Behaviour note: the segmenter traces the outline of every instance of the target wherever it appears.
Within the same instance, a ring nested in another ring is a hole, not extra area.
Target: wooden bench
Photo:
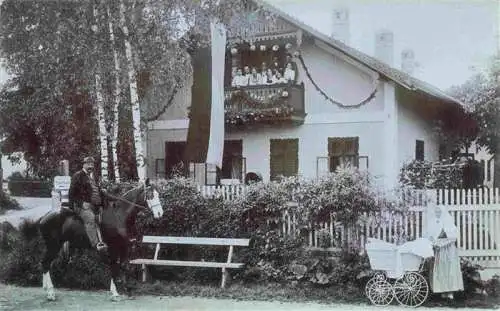
[[[245,263],[233,263],[232,258],[235,245],[236,246],[249,246],[249,239],[236,239],[214,238],[186,237],[162,236],[143,236],[142,243],[156,244],[156,247],[153,259],[148,259],[142,258],[131,260],[130,263],[142,266],[142,281],[145,282],[147,277],[147,273],[146,266],[150,265],[163,266],[175,266],[198,267],[222,268],[222,280],[221,287],[224,288],[229,274],[228,269],[242,268]],[[188,261],[168,260],[158,259],[158,255],[160,250],[161,244],[172,244],[218,246],[229,246],[227,262]]]

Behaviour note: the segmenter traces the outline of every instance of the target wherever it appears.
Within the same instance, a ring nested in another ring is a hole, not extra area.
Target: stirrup
[[[100,251],[107,249],[107,245],[106,244],[102,242],[98,242],[96,245],[97,250]]]

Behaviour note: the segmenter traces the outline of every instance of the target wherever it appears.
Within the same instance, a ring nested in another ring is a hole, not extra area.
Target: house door
[[[270,179],[275,180],[281,176],[289,177],[290,176],[296,176],[298,173],[298,139],[270,139]]]
[[[242,140],[226,140],[224,143],[223,157],[221,177],[223,179],[238,179],[242,182],[246,172],[245,160],[242,156]]]
[[[184,158],[184,154],[186,146],[186,142],[165,142],[165,171],[167,179],[168,178],[173,176],[171,175],[175,172],[183,174],[186,167],[185,163],[183,163]]]

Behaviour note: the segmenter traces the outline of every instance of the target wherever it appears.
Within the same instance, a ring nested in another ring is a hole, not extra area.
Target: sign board
[[[67,190],[70,188],[71,180],[71,176],[55,176],[54,179],[54,190]]]

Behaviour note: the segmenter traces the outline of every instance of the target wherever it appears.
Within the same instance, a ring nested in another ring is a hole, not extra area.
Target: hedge
[[[51,197],[51,192],[54,184],[50,181],[28,180],[9,180],[8,185],[9,192],[13,196],[38,197]]]
[[[305,220],[322,218],[325,213],[333,213],[346,222],[354,222],[356,213],[364,213],[367,206],[373,209],[381,208],[373,197],[375,193],[369,186],[368,180],[359,177],[358,173],[342,172],[317,183],[288,179],[278,182],[253,184],[248,187],[245,196],[229,202],[216,198],[204,198],[191,180],[180,178],[157,182],[165,215],[160,219],[154,219],[150,213],[140,213],[137,222],[137,235],[163,235],[213,237],[250,238],[250,247],[236,249],[234,261],[246,263],[245,269],[232,271],[232,278],[244,284],[260,282],[278,282],[282,284],[329,287],[346,287],[357,288],[362,296],[365,282],[371,277],[367,257],[354,245],[344,245],[342,250],[336,257],[324,251],[310,251],[305,247],[307,241],[299,231],[294,237],[280,235],[278,219],[292,195],[297,196],[297,200],[309,203],[308,208],[299,212]],[[72,257],[71,264],[65,264],[60,257],[54,267],[54,285],[78,288],[105,288],[109,283],[109,271],[96,255],[86,252]],[[30,242],[15,242],[16,247],[3,259],[4,265],[0,269],[0,280],[26,285],[39,283],[41,276],[39,262],[43,247],[38,239]],[[150,267],[153,278],[157,280],[202,282],[216,284],[220,283],[220,270],[215,269],[167,267]],[[159,256],[166,259],[195,260],[224,260],[227,255],[227,248],[180,245],[162,249]],[[141,245],[132,251],[131,258],[147,255],[151,256],[155,248]],[[337,209],[338,200],[351,203],[348,214]],[[476,276],[477,267],[470,267],[473,271],[464,274],[468,279]],[[466,282],[469,294],[476,283]],[[355,196],[364,200],[350,200]],[[388,202],[380,201],[386,206]],[[135,272],[139,275],[138,267]]]

